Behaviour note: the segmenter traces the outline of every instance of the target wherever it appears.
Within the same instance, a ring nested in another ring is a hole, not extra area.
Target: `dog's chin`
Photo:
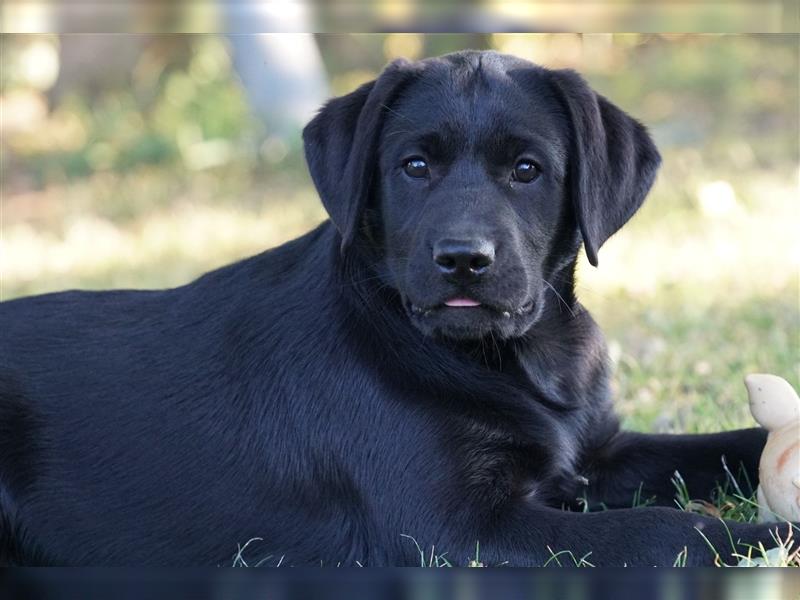
[[[533,326],[539,315],[538,303],[530,302],[518,308],[506,310],[487,305],[464,307],[452,307],[441,304],[425,308],[408,301],[406,306],[409,317],[413,325],[424,334],[433,337],[439,337],[462,341],[477,340],[491,336],[497,339],[508,339],[522,336]]]

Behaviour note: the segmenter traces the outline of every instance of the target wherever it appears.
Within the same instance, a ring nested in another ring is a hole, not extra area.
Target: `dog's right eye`
[[[418,178],[425,178],[428,174],[428,166],[426,161],[419,157],[414,157],[405,161],[403,168],[406,174],[411,177]]]

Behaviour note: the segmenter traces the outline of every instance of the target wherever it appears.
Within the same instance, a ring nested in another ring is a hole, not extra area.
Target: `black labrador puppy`
[[[309,169],[331,219],[298,240],[210,273],[185,286],[161,291],[62,292],[0,304],[0,554],[4,563],[67,565],[208,565],[229,563],[238,545],[258,536],[251,555],[285,564],[418,565],[417,544],[446,551],[450,563],[467,562],[480,542],[481,559],[488,564],[542,565],[556,552],[569,551],[595,565],[672,565],[684,548],[688,565],[713,563],[712,545],[728,562],[744,543],[774,544],[768,525],[727,523],[674,509],[672,475],[679,470],[693,495],[706,498],[725,475],[722,458],[733,468],[741,464],[754,484],[765,432],[755,429],[708,435],[650,435],[620,431],[611,403],[605,343],[597,326],[575,298],[573,275],[581,242],[594,266],[600,246],[636,212],[653,182],[661,158],[644,127],[593,90],[573,71],[545,69],[509,55],[468,51],[416,62],[395,61],[375,80],[327,104],[303,131]],[[661,507],[629,508],[637,492]],[[584,503],[612,509],[584,513]]]

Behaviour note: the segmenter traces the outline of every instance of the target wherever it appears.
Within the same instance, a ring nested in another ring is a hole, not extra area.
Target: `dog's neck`
[[[517,389],[535,390],[543,403],[561,407],[570,402],[559,389],[559,380],[571,376],[598,379],[602,381],[586,381],[587,385],[605,385],[606,378],[604,367],[605,346],[599,330],[575,297],[573,280],[578,252],[546,274],[549,285],[544,295],[543,308],[535,324],[522,336],[509,339],[487,336],[481,339],[462,341],[432,338],[424,335],[412,326],[403,307],[399,292],[388,284],[380,271],[380,259],[362,246],[353,248],[338,258],[341,289],[351,310],[350,319],[359,323],[365,342],[377,352],[385,352],[391,367],[411,379],[428,370],[415,366],[422,362],[437,367],[443,388],[465,389],[464,382],[457,381],[457,375],[472,364],[472,371],[503,382]],[[589,375],[565,373],[569,365],[586,364]]]

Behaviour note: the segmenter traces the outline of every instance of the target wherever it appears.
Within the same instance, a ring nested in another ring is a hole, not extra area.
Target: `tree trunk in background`
[[[270,135],[295,140],[298,131],[315,113],[329,94],[324,65],[313,35],[309,33],[283,33],[263,34],[246,32],[271,31],[307,31],[311,29],[310,11],[298,9],[296,4],[291,7],[276,8],[266,3],[250,6],[232,2],[220,3],[228,31],[238,32],[229,36],[233,57],[233,64],[240,78],[253,111],[266,125]]]

